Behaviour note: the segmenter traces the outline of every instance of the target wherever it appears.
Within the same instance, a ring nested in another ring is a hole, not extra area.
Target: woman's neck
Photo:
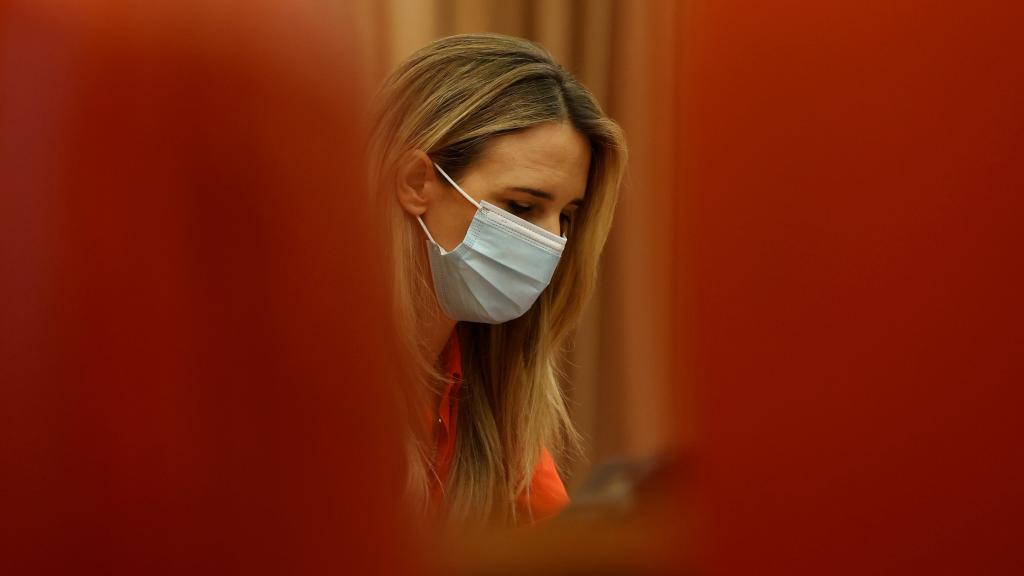
[[[446,346],[456,325],[456,321],[448,317],[438,306],[437,313],[429,316],[427,322],[423,327],[425,340],[430,357],[439,365],[440,357]]]

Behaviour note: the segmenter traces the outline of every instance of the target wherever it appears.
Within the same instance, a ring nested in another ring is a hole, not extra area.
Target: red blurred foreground
[[[836,1],[822,2],[742,2],[690,1],[680,15],[684,62],[683,167],[680,287],[683,369],[691,366],[698,390],[703,509],[700,553],[707,573],[737,575],[1022,574],[1024,522],[1024,348],[1022,342],[1024,278],[1020,221],[1024,213],[1024,79],[1021,73],[1023,7],[1015,2]]]
[[[358,83],[345,55],[346,20],[339,12],[284,3],[248,3],[229,8],[219,3],[175,2],[129,8],[110,3],[35,3],[31,7],[5,8],[0,35],[2,46],[2,194],[0,198],[0,498],[2,574],[401,573],[410,553],[402,541],[393,495],[399,492],[398,457],[380,392],[390,376],[378,314],[385,291],[371,267],[356,154]]]
[[[250,3],[230,10],[216,2],[130,9],[41,2],[0,12],[0,547],[0,574],[318,573],[409,574],[422,570],[422,552],[396,510],[401,452],[383,390],[393,377],[380,315],[386,290],[373,270],[369,221],[359,207],[357,76],[344,58],[349,20],[339,11],[289,3]],[[549,573],[589,561],[615,573],[699,571],[712,574],[1020,574],[1024,568],[1018,549],[1024,526],[1021,338],[1023,281],[1018,221],[1024,211],[1020,8],[1008,2],[690,2],[680,5],[680,187],[645,191],[677,213],[677,374],[696,383],[698,429],[697,484],[660,482],[638,525],[565,527],[539,545],[514,539],[470,549],[509,572]],[[681,531],[697,513],[696,560]]]

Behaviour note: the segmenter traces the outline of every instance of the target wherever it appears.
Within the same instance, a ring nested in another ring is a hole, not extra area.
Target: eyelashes
[[[519,216],[527,214],[532,210],[533,206],[529,204],[526,204],[514,201],[508,201],[507,205],[509,212]]]
[[[510,213],[530,221],[530,214],[535,206],[511,200],[506,202],[506,208]],[[564,232],[571,224],[574,217],[570,214],[562,212],[559,217],[562,229]]]

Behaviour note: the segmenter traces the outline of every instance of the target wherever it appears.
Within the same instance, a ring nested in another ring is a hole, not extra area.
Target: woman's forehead
[[[555,195],[582,196],[585,191],[590,159],[590,142],[568,123],[547,123],[501,136],[491,141],[472,171],[486,177],[491,186],[518,186],[542,189]]]

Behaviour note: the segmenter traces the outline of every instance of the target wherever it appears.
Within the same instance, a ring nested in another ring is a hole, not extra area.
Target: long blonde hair
[[[526,315],[501,325],[461,323],[459,329],[463,366],[455,450],[444,495],[444,515],[453,520],[505,525],[517,523],[517,497],[527,491],[543,446],[559,456],[579,449],[579,437],[570,419],[559,380],[558,364],[595,284],[599,258],[609,231],[626,161],[626,147],[621,128],[604,114],[594,97],[540,46],[522,39],[495,34],[463,34],[440,39],[415,52],[388,77],[377,95],[373,134],[369,149],[370,188],[376,208],[383,215],[382,238],[394,296],[394,319],[403,350],[408,356],[406,380],[417,385],[405,389],[404,403],[410,417],[409,495],[425,504],[432,470],[429,429],[424,421],[430,390],[438,391],[445,382],[421,337],[424,311],[436,309],[423,233],[398,203],[395,187],[397,162],[407,150],[423,150],[456,180],[485,150],[491,138],[547,122],[568,122],[590,142],[591,158],[585,200],[566,235],[570,238],[551,283]]]

